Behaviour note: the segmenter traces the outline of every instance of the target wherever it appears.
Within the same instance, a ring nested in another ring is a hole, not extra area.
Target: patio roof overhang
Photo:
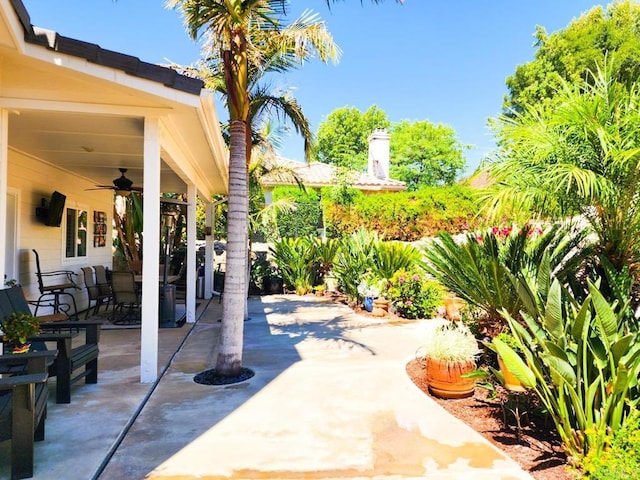
[[[142,62],[134,57],[105,50],[95,45],[61,36],[57,33],[32,27],[20,0],[10,0],[17,12],[12,18],[7,8],[0,9],[5,21],[0,23],[0,57],[2,64],[0,107],[9,110],[9,147],[42,160],[97,184],[108,185],[119,175],[118,168],[128,168],[127,175],[136,185],[141,186],[143,179],[144,118],[158,119],[161,153],[161,192],[186,192],[187,185],[194,184],[201,198],[209,200],[213,194],[227,192],[227,157],[211,92],[203,90],[201,82],[179,75],[170,69]]]

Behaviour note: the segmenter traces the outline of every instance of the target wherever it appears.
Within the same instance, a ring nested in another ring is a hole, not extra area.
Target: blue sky
[[[487,128],[487,118],[498,115],[506,89],[505,78],[514,72],[517,65],[531,60],[534,54],[533,35],[536,25],[544,26],[549,33],[563,28],[573,19],[594,6],[609,3],[583,0],[406,0],[403,6],[391,1],[374,7],[368,0],[348,0],[336,3],[328,10],[325,0],[292,0],[291,19],[307,7],[320,13],[344,54],[337,65],[311,61],[300,70],[271,81],[274,86],[293,89],[315,131],[326,116],[339,107],[352,106],[364,111],[373,104],[385,111],[392,122],[424,120],[448,125],[455,130],[461,142],[473,146],[466,154],[469,173],[494,146],[491,133]],[[136,56],[148,62],[189,64],[199,57],[199,49],[186,34],[182,20],[177,12],[165,9],[163,0],[23,0],[34,25],[54,30],[63,35],[98,44],[102,47]],[[302,142],[291,134],[280,154],[291,159],[303,161]],[[219,108],[220,119],[226,118],[226,113]]]

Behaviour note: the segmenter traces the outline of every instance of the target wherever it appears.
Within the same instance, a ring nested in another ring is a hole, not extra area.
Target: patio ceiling
[[[41,159],[62,169],[85,178],[95,185],[112,185],[112,180],[120,176],[119,168],[128,168],[126,176],[134,182],[134,186],[143,187],[143,137],[144,123],[143,118],[71,113],[31,111],[21,111],[10,114],[9,129],[9,145],[13,148],[27,154]],[[186,183],[168,165],[164,160],[168,155],[166,151],[161,151],[162,164],[161,173],[161,191],[180,193],[186,192]]]

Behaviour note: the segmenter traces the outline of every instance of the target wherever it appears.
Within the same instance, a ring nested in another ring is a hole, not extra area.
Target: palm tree
[[[494,188],[488,192],[487,198],[491,211],[498,212],[507,205],[529,209],[543,216],[562,217],[579,214],[585,217],[598,236],[599,252],[619,273],[628,267],[631,273],[637,272],[640,265],[640,206],[637,188],[640,177],[640,111],[640,85],[624,86],[614,80],[611,64],[591,74],[593,79],[576,86],[565,83],[557,104],[552,110],[539,104],[512,118],[502,117],[497,122],[497,134],[501,147],[500,156],[490,167],[491,174],[497,181]]]
[[[207,35],[206,47],[210,53],[207,57],[213,61],[223,76],[229,119],[230,140],[228,221],[227,244],[227,261],[220,346],[215,368],[219,375],[236,376],[242,367],[244,306],[247,288],[248,196],[247,160],[249,156],[251,109],[250,94],[251,68],[260,68],[263,52],[273,50],[281,52],[283,58],[289,58],[298,63],[315,52],[322,61],[337,57],[338,52],[324,24],[316,15],[306,12],[288,27],[283,26],[287,2],[282,0],[168,0],[167,5],[182,11],[189,33],[196,40],[203,29]]]

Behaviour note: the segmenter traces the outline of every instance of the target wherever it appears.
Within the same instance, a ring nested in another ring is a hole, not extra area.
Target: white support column
[[[5,258],[6,252],[6,231],[8,180],[8,122],[9,124],[8,110],[4,109],[0,109],[0,212],[2,212],[0,224],[0,278],[4,284],[4,276],[6,272]]]
[[[142,383],[151,383],[156,380],[158,373],[158,340],[159,318],[159,283],[160,225],[160,148],[158,122],[158,118],[145,117],[144,126],[144,177],[143,186],[144,190],[143,205],[143,265],[141,339],[141,360],[140,379]]]
[[[187,275],[186,280],[186,323],[195,323],[195,317],[196,303],[195,299],[196,295],[196,271],[194,267],[196,264],[196,198],[197,194],[195,185],[190,184],[187,190],[187,199],[188,203],[187,210],[187,240],[186,271]]]
[[[205,286],[204,299],[210,299],[214,288],[213,279],[213,243],[214,237],[213,233],[214,229],[214,205],[210,202],[206,204],[205,219],[206,232],[211,234],[205,234]]]
[[[8,111],[5,109],[0,109],[0,209],[2,221],[0,221],[0,278],[3,282],[4,287],[4,275],[6,271],[5,261],[6,249],[6,226],[7,210],[8,176]],[[0,355],[3,354],[3,343],[0,341]]]

